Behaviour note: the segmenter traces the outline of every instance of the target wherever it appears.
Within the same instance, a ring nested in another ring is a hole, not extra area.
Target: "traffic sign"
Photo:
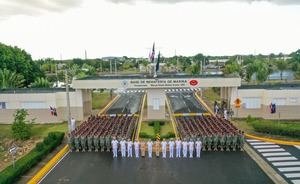
[[[238,97],[234,102],[236,108],[240,108],[241,105],[241,101]]]

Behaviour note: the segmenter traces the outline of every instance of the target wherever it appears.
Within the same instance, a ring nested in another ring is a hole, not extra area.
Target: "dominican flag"
[[[156,73],[159,69],[160,57],[160,52],[159,52],[157,61],[156,66]]]
[[[155,43],[153,43],[153,47],[152,50],[149,55],[150,62],[154,62],[155,54]]]
[[[270,113],[272,114],[276,113],[276,104],[275,103],[271,103],[269,107],[270,107]]]
[[[50,112],[52,116],[57,116],[57,112],[55,107],[51,107],[50,105]]]

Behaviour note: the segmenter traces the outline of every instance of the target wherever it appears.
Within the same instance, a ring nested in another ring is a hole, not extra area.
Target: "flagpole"
[[[66,90],[67,106],[67,110],[68,126],[68,130],[70,134],[71,132],[71,115],[70,108],[70,104],[69,89],[68,72],[66,69],[65,74],[66,86]]]

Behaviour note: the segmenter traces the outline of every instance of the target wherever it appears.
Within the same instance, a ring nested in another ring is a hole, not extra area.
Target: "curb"
[[[214,113],[208,106],[199,96],[196,92],[195,95],[198,100],[208,111],[212,116]]]
[[[35,184],[39,182],[56,164],[69,150],[69,149],[68,145],[64,146],[48,163],[41,169],[29,180],[27,184]]]
[[[133,140],[133,139],[138,140],[139,140],[139,136],[141,127],[141,124],[143,120],[144,107],[146,99],[146,94],[144,94],[143,100],[141,106],[141,110],[138,122],[137,129],[135,129],[134,136],[133,135],[132,142]]]
[[[107,109],[111,107],[116,100],[121,96],[119,95],[118,95],[113,98],[115,99],[113,99],[103,108],[99,111],[98,115],[100,115],[107,111]]]
[[[293,146],[297,145],[300,146],[300,142],[290,141],[278,140],[269,138],[261,137],[245,133],[245,136],[249,138],[255,139],[267,142],[272,142],[278,144],[285,145],[289,145]]]

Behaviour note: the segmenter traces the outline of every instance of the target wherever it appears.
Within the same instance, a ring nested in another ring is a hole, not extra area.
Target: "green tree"
[[[300,80],[300,67],[298,67],[298,70],[294,73],[296,74],[294,74],[296,79]]]
[[[23,87],[25,81],[23,76],[14,72],[11,71],[5,68],[4,69],[0,69],[0,87],[1,89],[12,88],[18,88]]]
[[[191,66],[187,68],[187,72],[190,74],[195,75],[199,74],[200,70],[200,66],[198,64],[195,64],[191,65]]]
[[[0,44],[0,68],[3,69],[5,68],[11,71],[23,76],[25,80],[23,85],[27,86],[32,82],[33,82],[36,77],[44,77],[44,73],[41,70],[37,63],[33,61],[30,55],[25,51],[17,47],[13,47],[5,45],[1,43]]]
[[[288,67],[288,63],[284,60],[281,59],[275,62],[277,70],[280,72],[280,79],[283,80],[283,71],[287,69]]]
[[[240,74],[242,71],[242,69],[240,65],[235,61],[230,64],[226,64],[225,66],[224,73],[227,74],[231,74],[236,73]]]
[[[256,63],[255,63],[257,66],[256,77],[259,82],[263,82],[267,80],[269,73],[268,64],[267,66],[266,62],[262,61],[256,61]]]
[[[11,128],[12,129],[13,137],[18,140],[25,140],[30,138],[31,134],[31,124],[34,123],[34,120],[28,121],[27,119],[26,121],[26,116],[28,116],[28,114],[27,110],[23,109],[17,109],[14,115],[14,121]]]
[[[295,52],[291,53],[291,59],[290,61],[293,67],[292,68],[293,71],[297,71],[299,69],[300,65],[300,49]]]
[[[37,78],[36,79],[33,83],[32,82],[30,86],[33,88],[49,88],[51,87],[51,83],[45,78],[39,78],[41,77]]]

